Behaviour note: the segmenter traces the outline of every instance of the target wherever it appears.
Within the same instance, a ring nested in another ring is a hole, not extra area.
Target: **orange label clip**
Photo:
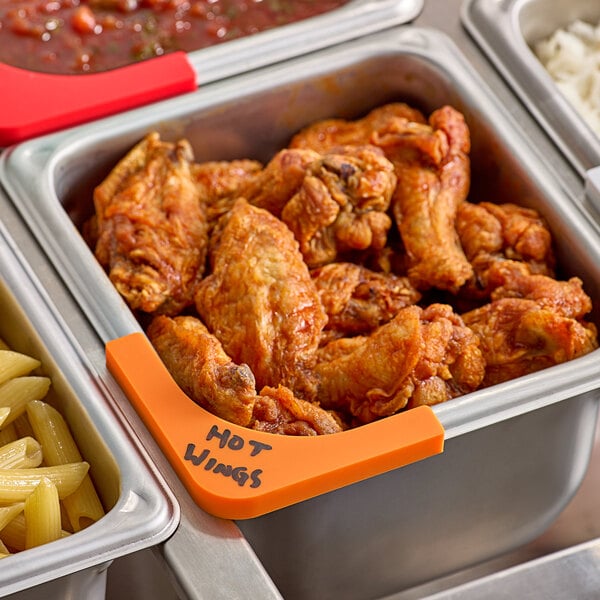
[[[120,385],[161,447],[191,495],[200,507],[216,516],[229,519],[243,519],[255,517],[443,452],[444,430],[431,408],[423,406],[341,433],[310,437],[286,436],[255,431],[230,423],[211,414],[193,402],[175,383],[144,333],[134,333],[108,342],[106,346],[107,367]]]

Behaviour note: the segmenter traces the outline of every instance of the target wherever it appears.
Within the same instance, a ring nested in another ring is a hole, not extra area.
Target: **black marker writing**
[[[220,431],[217,425],[213,425],[206,436],[206,440],[209,441],[216,438],[221,449],[227,447],[232,450],[240,450],[244,448],[245,444],[245,440],[240,435],[232,435],[232,431],[227,428]],[[255,440],[248,440],[248,444],[253,447],[250,456],[255,456],[264,450],[268,450],[273,449],[271,445]]]
[[[216,474],[220,474],[226,477],[230,477],[241,487],[245,485],[250,480],[250,488],[256,488],[260,486],[262,482],[260,476],[262,473],[262,469],[255,469],[249,472],[246,466],[240,466],[234,467],[231,465],[220,462],[214,457],[210,456],[210,450],[204,449],[198,454],[194,454],[196,447],[194,443],[188,443],[184,459],[191,461],[194,466],[203,466],[204,471],[211,471]]]

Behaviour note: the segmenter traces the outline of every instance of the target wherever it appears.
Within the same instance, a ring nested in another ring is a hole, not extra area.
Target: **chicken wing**
[[[489,286],[492,290],[491,295],[492,300],[509,297],[535,300],[540,307],[552,310],[559,315],[574,319],[581,319],[592,310],[592,300],[584,290],[581,279],[574,277],[566,281],[560,280],[544,275],[531,273],[527,264],[516,261],[504,261],[495,263],[489,271]]]
[[[419,289],[437,288],[455,293],[472,275],[472,268],[464,254],[455,227],[457,210],[468,194],[470,182],[470,134],[462,114],[451,107],[445,106],[431,113],[428,125],[397,118],[388,122],[386,126],[374,132],[372,142],[382,148],[395,167],[398,183],[392,202],[393,211],[409,261],[408,275]]]
[[[496,300],[479,308],[462,315],[465,322],[480,338],[482,351],[487,363],[483,385],[487,386],[502,382],[570,360],[587,353],[598,347],[596,327],[592,324],[584,323],[572,318],[566,317],[551,309],[540,305],[538,301],[526,298],[505,297]]]
[[[303,398],[305,391],[297,388],[296,383],[305,381],[303,372],[311,369],[316,359],[315,353],[327,319],[312,279],[291,231],[278,219],[267,211],[253,206],[243,199],[238,199],[228,214],[222,219],[213,236],[215,242],[210,251],[211,272],[199,285],[195,298],[196,308],[209,329],[221,342],[226,352],[235,362],[248,364],[255,376],[258,387],[285,385]]]
[[[256,430],[289,435],[315,435],[333,433],[343,430],[333,415],[314,404],[294,397],[292,391],[281,385],[275,388],[265,387],[257,396],[254,377],[247,364],[236,365],[226,354],[217,338],[211,334],[200,320],[191,316],[169,317],[160,315],[153,318],[147,330],[147,335],[175,381],[192,400],[212,413],[230,422]]]
[[[192,164],[192,174],[199,188],[201,200],[206,204],[209,234],[219,218],[228,211],[239,194],[239,190],[243,186],[260,172],[263,167],[260,162],[248,159],[228,161],[212,161]]]
[[[191,316],[179,316],[172,318],[162,315],[153,318],[146,332],[151,342],[175,381],[192,400],[215,415],[242,426],[247,426],[251,424],[256,395],[255,380],[250,368],[246,364],[236,365],[224,351],[219,341],[213,336],[199,319]]]
[[[447,305],[433,304],[423,310],[416,306],[404,308],[389,322],[367,337],[350,338],[355,341],[342,345],[340,340],[331,343],[336,347],[332,352],[326,346],[320,354],[322,360],[315,368],[319,378],[318,399],[323,407],[349,412],[360,424],[393,414],[404,408],[425,404],[435,404],[477,389],[484,377],[485,365],[479,346],[479,339]]]
[[[324,333],[327,340],[334,338],[370,333],[383,324],[389,321],[404,307],[415,304],[420,300],[421,295],[411,284],[408,278],[384,273],[377,273],[354,263],[334,262],[311,272],[322,303],[329,318]]]
[[[333,414],[308,401],[296,398],[290,390],[282,385],[276,388],[270,387],[263,388],[254,406],[252,429],[272,433],[288,435],[318,435],[342,432],[342,426]]]
[[[380,417],[391,415],[405,407],[412,392],[407,385],[410,375],[418,363],[423,351],[423,343],[420,319],[420,309],[414,305],[401,310],[394,319],[381,327],[360,343],[350,346],[351,351],[346,354],[340,352],[337,357],[330,361],[318,363],[315,368],[319,381],[317,399],[324,408],[347,412],[364,424]]]
[[[496,204],[488,202],[483,202],[479,205],[495,217],[501,225],[503,241],[502,252],[507,259],[520,260],[528,263],[532,272],[549,275],[553,274],[555,260],[552,247],[552,237],[546,222],[537,211],[509,203],[501,204]]]
[[[510,260],[495,260],[487,270],[487,286],[491,291],[491,303],[462,315],[465,322],[480,338],[487,365],[484,385],[491,385],[567,361],[589,352],[597,347],[597,333],[594,324],[585,322],[584,318],[592,309],[591,298],[583,291],[582,281],[575,277],[563,282],[546,275],[531,273],[530,263]],[[549,247],[544,243],[541,248]]]
[[[187,141],[183,140],[175,144],[161,141],[157,133],[151,133],[128,153],[102,183],[94,191],[97,237],[95,254],[101,265],[107,269],[110,279],[132,309],[151,313],[176,314],[192,303],[196,287],[204,272],[207,243],[207,222],[205,208],[201,201],[191,172],[192,150]]]
[[[420,111],[404,103],[389,103],[374,109],[364,117],[356,120],[334,119],[320,120],[308,126],[293,136],[289,144],[290,148],[310,149],[323,154],[338,146],[370,144],[373,132],[385,126],[390,119],[400,118],[419,123],[425,123],[425,119]]]
[[[371,146],[349,146],[338,148],[307,165],[305,176],[297,193],[291,197],[282,209],[281,218],[293,232],[300,245],[300,249],[309,267],[316,267],[333,261],[348,251],[373,249],[380,250],[386,245],[387,235],[392,223],[387,211],[396,182],[393,165],[385,158],[380,150]]]
[[[458,208],[456,227],[463,249],[474,270],[473,278],[461,292],[462,295],[485,299],[491,291],[489,283],[490,271],[496,263],[506,261],[520,261],[528,267],[528,272],[550,276],[554,275],[555,260],[552,247],[552,237],[547,225],[536,211],[511,204],[495,204],[487,202],[476,204],[464,202]]]
[[[255,206],[267,210],[279,218],[283,208],[293,195],[297,193],[304,180],[308,166],[321,158],[317,152],[307,149],[283,149],[274,156],[264,168],[242,186],[239,190],[239,195]]]
[[[431,405],[446,401],[478,389],[484,378],[486,365],[478,337],[468,328],[461,317],[455,313],[451,306],[444,304],[431,304],[423,309],[421,316],[423,343],[423,353],[411,376],[414,389],[406,408],[422,405]]]

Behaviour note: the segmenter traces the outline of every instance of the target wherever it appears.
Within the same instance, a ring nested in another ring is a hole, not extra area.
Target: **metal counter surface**
[[[245,599],[251,597],[267,600],[281,597],[235,524],[216,519],[198,509],[132,407],[106,371],[103,345],[72,297],[12,205],[0,189],[0,218],[5,224],[98,372],[110,385],[124,415],[139,434],[150,456],[168,482],[181,504],[182,519],[176,534],[152,554],[166,567],[167,582],[145,591],[143,597],[167,599],[167,590],[173,597],[192,600]],[[596,598],[600,589],[600,435],[597,440],[588,473],[580,490],[552,527],[538,539],[517,551],[454,575],[390,596],[385,600],[411,600],[416,598],[443,599],[487,599],[518,598],[538,600]],[[460,16],[462,2],[458,0],[426,0],[423,11],[414,24],[444,31],[452,37],[473,67],[486,81],[509,111],[519,128],[530,137],[533,149],[560,175],[566,190],[573,198],[585,203],[583,182],[491,65],[461,25]],[[108,599],[121,597],[119,585],[109,586]],[[177,576],[168,570],[169,565],[177,565]],[[142,557],[141,569],[148,569],[148,562]],[[195,549],[210,549],[199,553]]]

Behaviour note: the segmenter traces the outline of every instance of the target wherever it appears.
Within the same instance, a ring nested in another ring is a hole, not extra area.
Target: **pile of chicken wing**
[[[95,216],[86,224],[85,235],[114,285],[139,318],[155,348],[179,386],[199,405],[231,422],[257,430],[292,435],[311,435],[337,432],[420,405],[431,405],[583,355],[598,347],[595,324],[584,320],[592,306],[580,279],[557,280],[550,230],[539,213],[510,203],[470,202],[470,133],[462,113],[446,105],[428,117],[404,103],[387,104],[354,121],[334,119],[317,122],[296,134],[266,165],[250,159],[196,163],[189,141],[167,142],[151,132],[125,156],[94,192]]]

